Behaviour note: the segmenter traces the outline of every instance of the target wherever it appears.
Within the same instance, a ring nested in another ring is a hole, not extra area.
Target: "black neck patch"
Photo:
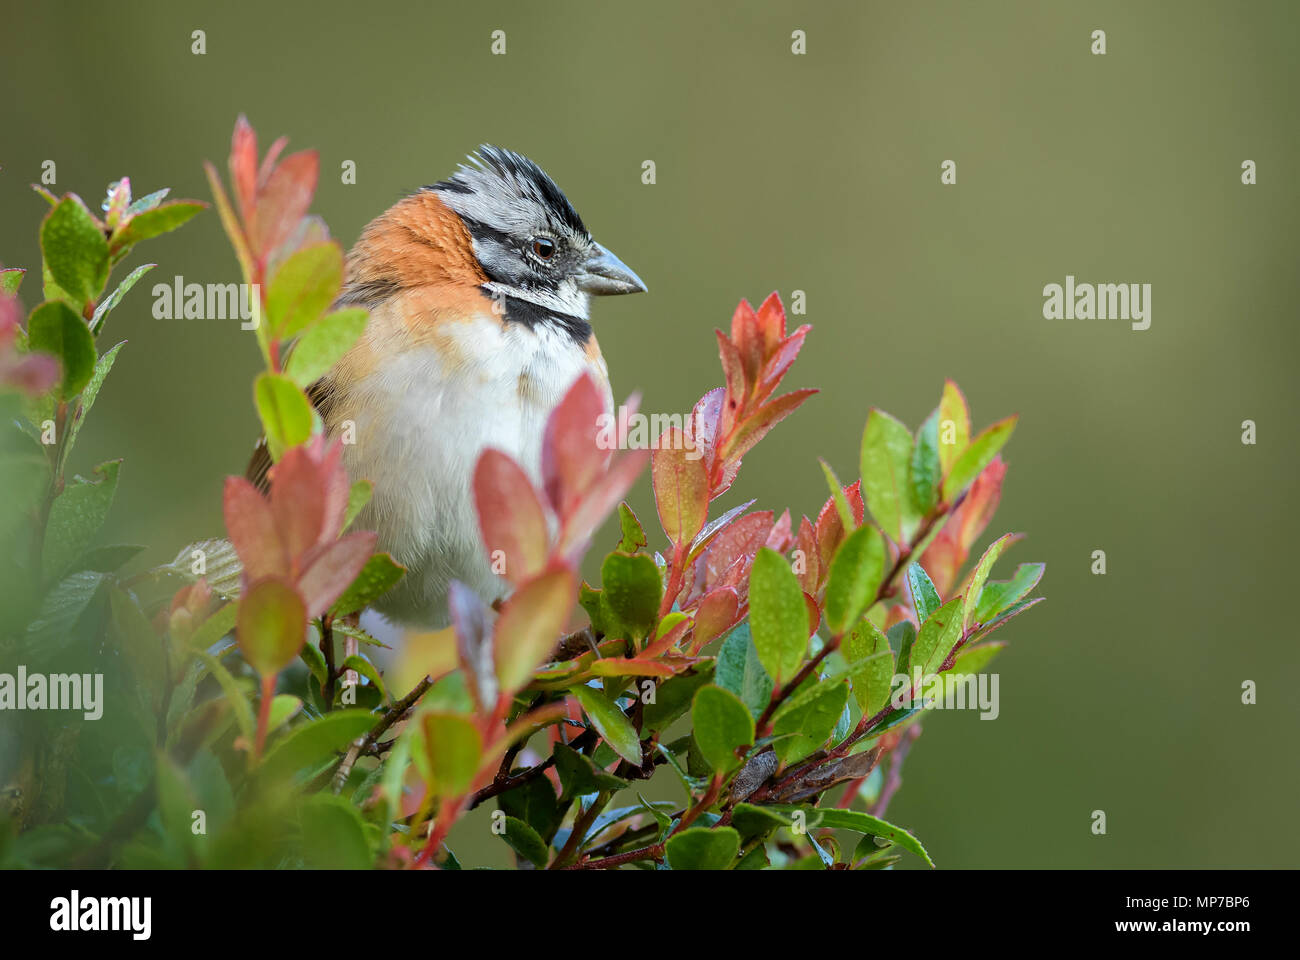
[[[531,330],[541,327],[547,327],[561,331],[566,334],[578,345],[585,344],[592,334],[593,328],[588,321],[580,317],[553,310],[531,301],[509,295],[502,295],[484,285],[481,290],[489,298],[495,301],[499,295],[505,309],[505,320],[509,323],[518,323]]]

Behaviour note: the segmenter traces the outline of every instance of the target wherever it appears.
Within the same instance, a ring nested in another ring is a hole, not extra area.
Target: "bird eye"
[[[532,245],[533,253],[542,260],[548,260],[555,254],[557,247],[556,243],[551,239],[544,237],[538,237],[533,240]]]

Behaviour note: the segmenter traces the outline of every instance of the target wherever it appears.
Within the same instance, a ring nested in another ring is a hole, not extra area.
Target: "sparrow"
[[[588,373],[604,394],[606,411],[614,410],[608,374],[590,319],[591,297],[643,292],[647,286],[617,256],[595,241],[566,195],[535,162],[511,150],[485,144],[449,177],[406,196],[368,224],[347,257],[344,285],[336,306],[364,306],[370,313],[361,339],[308,391],[330,439],[340,438],[348,477],[369,479],[374,493],[353,526],[377,532],[379,547],[407,569],[405,576],[374,607],[396,625],[434,630],[448,625],[447,590],[455,578],[491,602],[507,593],[506,582],[494,572],[481,540],[471,487],[472,471],[481,452],[490,446],[509,455],[537,482],[540,476],[541,440],[549,414],[580,375]],[[260,442],[248,469],[249,479],[264,488],[271,457]]]

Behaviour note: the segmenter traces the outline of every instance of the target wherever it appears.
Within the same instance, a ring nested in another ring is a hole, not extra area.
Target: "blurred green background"
[[[1295,261],[1299,9],[1293,3],[711,3],[595,4],[554,0],[548,4],[301,3],[297,14],[268,3],[31,3],[9,9],[0,38],[0,262],[33,267],[44,202],[29,189],[46,159],[57,162],[57,186],[97,204],[108,181],[129,174],[137,195],[169,185],[173,196],[210,199],[200,163],[224,160],[235,116],[246,112],[265,145],[279,133],[322,152],[317,211],[345,245],[402,193],[445,176],[479,142],[498,142],[536,158],[567,192],[595,234],[647,280],[648,295],[598,303],[594,320],[619,396],[643,390],[643,410],[683,412],[720,378],[713,335],[740,299],[805,290],[812,334],[787,383],[823,391],[751,453],[728,499],[812,514],[826,497],[816,456],[852,477],[867,408],[877,404],[915,426],[935,405],[944,376],[965,388],[978,427],[1019,411],[1002,506],[985,540],[1010,529],[1029,533],[1007,563],[1046,560],[1045,603],[1001,632],[1001,717],[990,723],[971,713],[935,716],[912,753],[888,818],[913,830],[942,867],[1294,866],[1299,862],[1296,644],[1283,601],[1296,566],[1294,375],[1300,278]],[[152,319],[153,282],[231,282],[238,272],[214,211],[144,251],[161,264],[111,317],[106,343],[129,339],[74,457],[80,471],[111,457],[127,458],[106,542],[145,542],[159,561],[193,538],[219,534],[222,476],[242,471],[257,429],[250,393],[257,347],[235,322]],[[1041,288],[1069,274],[1082,281],[1152,283],[1153,324],[1142,333],[1122,321],[1044,321]],[[464,859],[506,863],[505,848],[475,818],[457,828]],[[654,515],[644,478],[632,501],[644,518]],[[1259,683],[1259,705],[1240,704],[1242,681]],[[507,31],[507,55],[489,55],[494,29]],[[1239,442],[1245,418],[1258,422],[1258,445]],[[1107,551],[1107,576],[1089,573],[1094,549]],[[957,186],[940,185],[942,161],[957,162]],[[1092,30],[1106,30],[1108,54],[1090,54]],[[1108,836],[1090,834],[1094,809],[1107,812]],[[1258,185],[1240,184],[1244,159],[1258,163]],[[807,31],[807,55],[791,55],[792,30]],[[356,161],[357,184],[340,183],[343,161]],[[641,184],[642,161],[656,162],[657,184]],[[206,31],[206,55],[190,53],[195,29]]]

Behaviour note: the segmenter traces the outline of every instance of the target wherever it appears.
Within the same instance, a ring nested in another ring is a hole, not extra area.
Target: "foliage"
[[[934,411],[915,432],[879,409],[866,416],[858,479],[844,485],[823,462],[830,495],[814,519],[744,505],[713,516],[712,504],[735,484],[746,453],[816,391],[778,392],[810,329],[789,330],[779,297],[737,307],[728,333],[716,332],[724,384],[703,394],[684,428],[665,431],[649,449],[613,453],[597,440],[604,402],[589,378],[577,379],[546,423],[539,483],[503,452],[485,451],[471,482],[485,550],[502,564],[510,595],[492,607],[459,583],[450,592],[451,628],[409,640],[418,682],[404,690],[365,651],[375,647],[354,616],[403,576],[368,532],[348,529],[371,488],[349,480],[304,391],[361,334],[365,311],[331,308],[343,284],[343,251],[308,211],[316,184],[317,156],[309,150],[282,158],[282,139],[259,161],[255,134],[241,116],[231,142],[229,195],[211,164],[207,176],[245,282],[256,288],[257,338],[264,365],[252,392],[273,459],[268,495],[232,476],[223,492],[227,539],[196,541],[163,566],[124,576],[135,548],[94,545],[118,484],[120,460],[103,464],[92,478],[64,478],[62,465],[121,345],[99,353],[95,338],[142,268],[104,298],[110,271],[137,242],[179,225],[203,205],[161,202],[164,191],[132,204],[126,179],[112,187],[100,221],[73,195],[54,199],[41,229],[45,299],[20,331],[12,295],[22,272],[0,272],[0,401],[8,407],[0,533],[10,542],[1,667],[104,673],[109,695],[131,704],[129,728],[30,715],[24,746],[45,759],[19,764],[0,844],[3,865],[458,867],[447,833],[468,810],[493,802],[493,832],[522,866],[558,868],[887,868],[905,853],[932,862],[918,839],[882,817],[895,785],[881,787],[884,763],[895,773],[928,710],[925,699],[898,705],[896,675],[917,695],[927,674],[977,672],[1003,645],[989,634],[1031,605],[1043,565],[1023,563],[1007,581],[990,580],[994,564],[1018,536],[999,538],[962,574],[999,501],[1013,416],[974,433],[965,396],[949,381]],[[594,536],[616,512],[619,536],[592,585],[578,574]],[[648,462],[659,529],[649,531],[623,499]],[[661,770],[681,791],[681,800],[646,801],[641,783]],[[579,609],[589,624],[566,635]]]

